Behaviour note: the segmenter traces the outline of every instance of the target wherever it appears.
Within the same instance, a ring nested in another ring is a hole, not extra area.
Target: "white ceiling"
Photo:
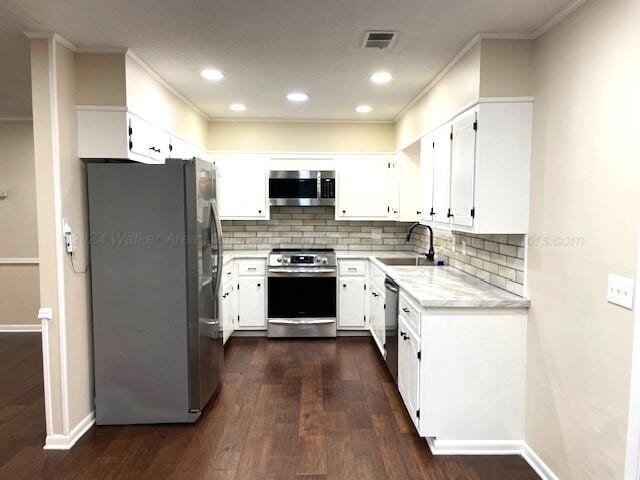
[[[129,47],[182,94],[212,117],[324,120],[391,120],[421,91],[475,34],[483,32],[530,34],[570,3],[564,0],[180,0],[3,0],[0,11],[0,117],[30,115],[28,43],[21,31],[47,31],[59,33],[80,47]],[[366,29],[392,29],[401,32],[395,46],[389,51],[372,51],[359,48]],[[219,68],[227,75],[222,82],[212,83],[200,78],[199,71],[205,67]],[[367,78],[376,70],[391,71],[394,81],[386,86],[372,85]],[[308,103],[296,105],[286,102],[285,93],[294,89],[310,94]],[[246,103],[248,110],[242,113],[230,112],[228,105],[235,102]],[[363,103],[369,104],[375,109],[367,115],[355,113],[355,106]]]

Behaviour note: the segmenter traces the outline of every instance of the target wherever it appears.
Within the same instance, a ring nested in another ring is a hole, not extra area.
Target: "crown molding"
[[[67,39],[61,35],[57,33],[51,32],[22,32],[26,37],[30,39],[47,39],[51,41],[55,42],[61,45],[74,52],[74,53],[78,51],[78,49],[75,44]]]
[[[548,20],[540,27],[534,31],[534,38],[538,38],[563,20],[582,5],[587,0],[574,0]]]
[[[359,120],[337,119],[326,119],[282,118],[251,118],[215,117],[210,117],[208,121],[219,123],[281,123],[326,124],[384,124],[390,125],[394,124],[394,120]]]

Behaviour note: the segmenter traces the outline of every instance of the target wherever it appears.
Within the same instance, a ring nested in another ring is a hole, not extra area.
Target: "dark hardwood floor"
[[[349,338],[316,341],[233,338],[225,350],[225,382],[220,392],[196,425],[93,427],[69,452],[45,451],[41,449],[45,433],[39,334],[0,335],[0,479],[7,479],[271,479],[403,479],[510,480],[539,478],[519,456],[479,457],[433,457],[423,440],[417,436],[393,383],[369,339]]]

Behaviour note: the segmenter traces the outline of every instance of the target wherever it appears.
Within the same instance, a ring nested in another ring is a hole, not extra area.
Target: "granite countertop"
[[[529,300],[507,292],[450,266],[432,267],[397,266],[387,266],[373,258],[374,263],[392,278],[398,284],[400,288],[416,300],[422,307],[437,308],[528,308],[530,304]]]

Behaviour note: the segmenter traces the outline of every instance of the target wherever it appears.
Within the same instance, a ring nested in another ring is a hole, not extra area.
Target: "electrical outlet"
[[[609,273],[608,280],[607,301],[614,304],[621,306],[628,309],[632,309],[633,305],[633,291],[634,281],[633,279]]]

